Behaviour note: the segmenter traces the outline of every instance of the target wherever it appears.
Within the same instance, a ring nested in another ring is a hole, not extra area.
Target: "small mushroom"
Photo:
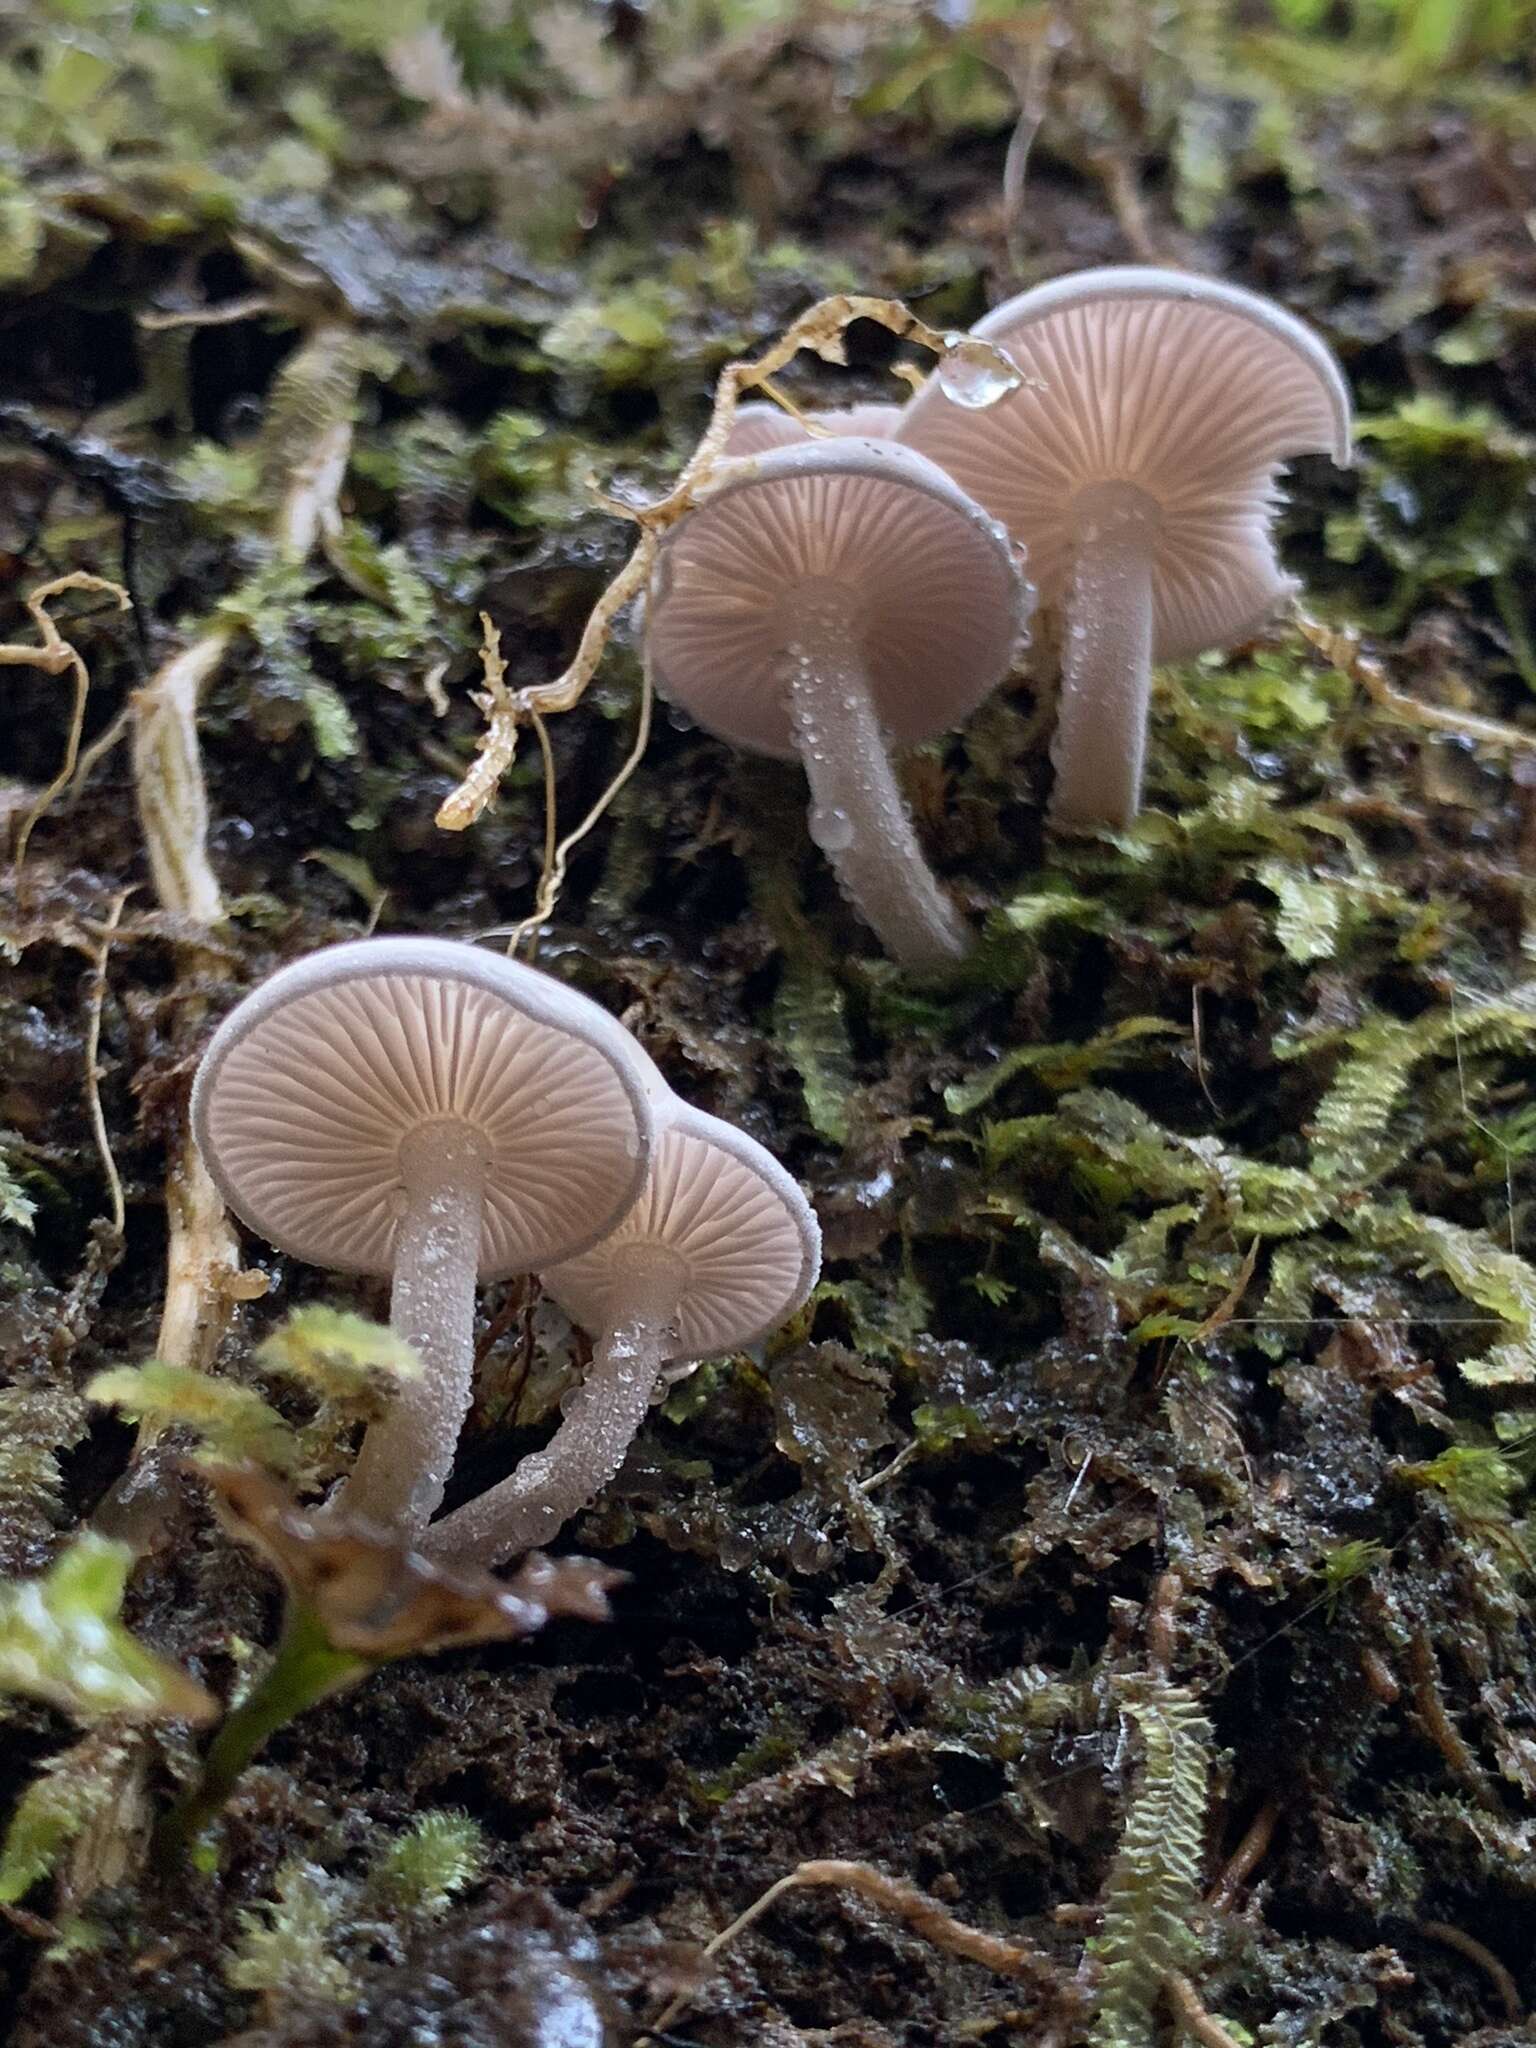
[[[386,938],[326,948],[275,974],[226,1017],[206,1051],[193,1090],[193,1121],[199,1148],[228,1205],[258,1234],[309,1264],[392,1277],[391,1326],[413,1346],[424,1368],[371,1427],[335,1505],[411,1534],[423,1527],[440,1501],[471,1392],[475,1281],[522,1273],[583,1252],[616,1225],[641,1191],[650,1155],[653,1096],[663,1085],[634,1039],[596,1004],[540,972],[456,941]]]
[[[798,418],[776,404],[750,400],[738,407],[722,453],[730,458],[761,454],[772,448],[800,444],[817,437],[859,437],[879,440],[893,436],[903,411],[898,405],[866,401],[845,409],[809,412]]]
[[[896,437],[939,463],[1025,543],[1042,602],[1061,636],[1061,703],[1054,749],[1053,823],[1066,828],[1128,824],[1139,808],[1152,665],[1226,644],[1257,629],[1292,586],[1277,562],[1272,536],[1278,466],[1294,454],[1320,450],[1344,466],[1351,456],[1350,398],[1337,362],[1319,337],[1279,306],[1243,289],[1174,271],[1126,266],[1064,277],[1008,300],[980,322],[973,333],[1004,348],[1025,376],[1012,393],[981,412],[955,404],[936,375],[903,411]]]
[[[1009,670],[1031,602],[1006,533],[934,464],[889,442],[841,437],[807,441],[724,463],[662,546],[648,608],[648,651],[660,688],[709,731],[756,752],[802,759],[811,787],[810,829],[854,905],[894,958],[915,969],[935,969],[961,958],[969,945],[965,928],[926,865],[887,755],[885,729],[907,744],[932,737],[966,717]]]
[[[702,1358],[739,1349],[766,1336],[806,1299],[819,1271],[820,1234],[813,1211],[799,1187],[765,1149],[734,1127],[674,1099],[660,1108],[650,1171],[642,1196],[615,1230],[583,1255],[544,1272],[544,1288],[576,1322],[601,1335],[585,1380],[565,1403],[563,1418],[547,1448],[524,1459],[505,1481],[446,1517],[429,1532],[424,1545],[430,1553],[488,1564],[546,1542],[616,1474],[661,1380],[681,1377]]]

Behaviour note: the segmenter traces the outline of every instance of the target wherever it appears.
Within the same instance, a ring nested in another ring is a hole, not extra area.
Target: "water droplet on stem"
[[[837,806],[825,807],[811,806],[808,816],[808,826],[811,838],[822,851],[831,854],[846,850],[852,843],[854,835],[853,821],[846,810]]]

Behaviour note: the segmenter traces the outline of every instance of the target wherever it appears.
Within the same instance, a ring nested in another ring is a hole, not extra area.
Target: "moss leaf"
[[[1337,884],[1297,873],[1277,861],[1262,863],[1256,870],[1256,878],[1279,899],[1280,909],[1276,924],[1277,938],[1288,957],[1301,965],[1334,956],[1343,916],[1343,897]]]
[[[186,1367],[153,1360],[142,1367],[119,1367],[96,1376],[86,1389],[90,1399],[115,1408],[130,1421],[150,1424],[157,1434],[176,1425],[193,1431],[205,1451],[221,1461],[252,1461],[275,1471],[293,1471],[300,1457],[295,1433],[255,1388]]]
[[[370,1895],[391,1912],[426,1918],[437,1918],[458,1894],[477,1882],[483,1872],[487,1852],[483,1829],[465,1812],[444,1808],[421,1815],[410,1826],[391,1841],[374,1860],[366,1885]]]
[[[119,1620],[132,1553],[129,1548],[88,1533],[77,1538],[43,1578],[0,1587],[0,1689],[44,1700],[87,1724],[110,1714],[132,1720],[181,1719],[204,1721],[215,1712],[215,1703],[200,1684],[141,1644]]]
[[[410,1345],[393,1331],[351,1312],[316,1304],[297,1310],[257,1349],[256,1361],[265,1371],[296,1381],[324,1400],[370,1412],[378,1407],[380,1396],[401,1381],[420,1377],[421,1365]]]
[[[945,1091],[944,1101],[951,1114],[966,1117],[1021,1074],[1030,1073],[1055,1092],[1076,1088],[1099,1072],[1136,1063],[1143,1057],[1145,1040],[1183,1035],[1184,1027],[1162,1018],[1135,1016],[1123,1019],[1084,1042],[1019,1047]]]

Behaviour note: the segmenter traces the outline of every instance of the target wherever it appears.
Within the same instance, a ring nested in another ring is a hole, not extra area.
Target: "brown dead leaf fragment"
[[[503,1581],[484,1571],[440,1566],[366,1522],[316,1513],[297,1506],[273,1479],[252,1467],[222,1467],[206,1472],[228,1533],[264,1557],[297,1600],[315,1611],[332,1645],[375,1663],[487,1641],[516,1639],[536,1633],[552,1618],[567,1616],[594,1622],[609,1618],[607,1595],[625,1576],[587,1560],[530,1556],[511,1580]]]

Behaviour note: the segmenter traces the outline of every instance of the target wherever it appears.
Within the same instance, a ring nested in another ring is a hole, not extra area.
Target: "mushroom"
[[[565,1404],[563,1418],[547,1448],[524,1459],[506,1480],[447,1516],[427,1534],[425,1549],[461,1560],[491,1563],[546,1542],[616,1474],[661,1380],[681,1378],[704,1357],[737,1350],[766,1336],[807,1298],[819,1271],[820,1233],[813,1211],[799,1187],[765,1148],[729,1124],[674,1099],[660,1108],[650,1171],[640,1199],[614,1231],[582,1255],[544,1272],[544,1289],[582,1326],[601,1334],[586,1378]]]
[[[914,969],[938,969],[965,954],[968,936],[921,854],[887,755],[884,728],[909,744],[942,732],[972,711],[1010,668],[1031,601],[1005,532],[933,463],[888,441],[840,437],[804,441],[722,464],[662,545],[648,607],[647,652],[661,689],[711,732],[756,752],[802,759],[811,787],[810,829],[856,908],[895,958]]]
[[[1005,302],[978,324],[974,335],[1002,346],[1025,376],[1013,392],[980,413],[953,403],[935,376],[903,411],[896,437],[939,463],[1025,543],[1042,602],[1061,635],[1061,700],[1054,749],[1053,823],[1068,828],[1128,824],[1139,808],[1152,665],[1228,643],[1254,631],[1293,586],[1277,562],[1272,537],[1277,467],[1293,454],[1320,450],[1345,466],[1351,455],[1349,395],[1338,364],[1320,339],[1281,307],[1234,286],[1160,268],[1099,269],[1053,281]]]
[[[615,1227],[644,1185],[654,1124],[649,1100],[664,1085],[633,1038],[595,1003],[538,971],[454,941],[390,937],[328,947],[273,975],[226,1018],[204,1054],[192,1095],[196,1142],[226,1202],[254,1231],[305,1262],[392,1278],[391,1326],[412,1345],[423,1366],[368,1431],[355,1466],[336,1500],[351,1513],[415,1534],[439,1504],[471,1393],[475,1281],[522,1273],[581,1253]]]
[[[901,417],[901,406],[867,401],[845,409],[807,413],[797,418],[777,404],[749,401],[738,407],[723,449],[724,456],[732,458],[760,454],[771,448],[799,444],[814,438],[849,437],[884,439],[893,436]]]

